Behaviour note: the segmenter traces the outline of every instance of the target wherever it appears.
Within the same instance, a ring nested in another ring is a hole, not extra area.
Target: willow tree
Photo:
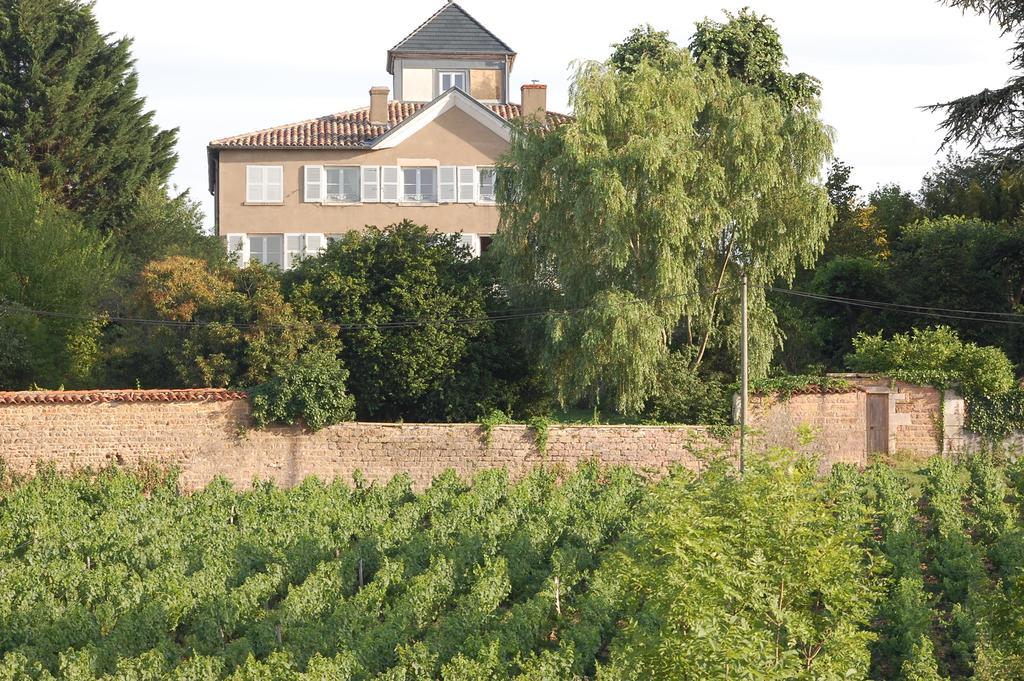
[[[752,287],[750,300],[754,326],[752,357],[755,374],[765,371],[779,335],[764,293],[770,284],[793,277],[798,264],[810,266],[823,247],[833,213],[819,175],[831,152],[831,132],[821,121],[816,97],[793,105],[705,60],[698,64],[683,50],[655,64],[645,59],[633,69],[620,70],[610,63],[582,63],[578,68],[570,95],[576,118],[554,131],[526,125],[516,130],[502,167],[499,188],[501,224],[497,246],[502,256],[504,280],[512,296],[525,306],[547,305],[558,311],[545,317],[540,357],[563,404],[587,398],[627,414],[641,410],[674,334],[691,347],[694,366],[699,366],[712,344],[736,350],[740,271],[746,268]]]

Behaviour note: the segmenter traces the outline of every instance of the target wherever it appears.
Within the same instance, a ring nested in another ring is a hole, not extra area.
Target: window
[[[495,203],[495,197],[496,169],[492,167],[483,167],[479,169],[478,201],[484,203]]]
[[[360,167],[356,166],[350,167],[329,167],[325,169],[326,181],[325,201],[337,203],[358,203],[361,199],[360,191],[361,179]]]
[[[249,245],[249,262],[253,261],[268,265],[274,265],[284,268],[284,240],[283,235],[250,235],[248,239]]]
[[[451,72],[443,71],[439,73],[440,85],[440,90],[442,93],[454,87],[459,88],[465,92],[469,92],[466,86],[467,75],[465,71],[453,71]]]
[[[251,165],[246,167],[246,203],[279,203],[283,201],[283,166],[265,166]]]
[[[437,169],[433,167],[423,167],[421,168],[403,168],[403,201],[418,203],[437,203]]]

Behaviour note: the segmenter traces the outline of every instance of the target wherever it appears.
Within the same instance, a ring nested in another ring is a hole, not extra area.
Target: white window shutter
[[[308,257],[313,257],[317,256],[326,248],[327,242],[324,234],[312,233],[305,234],[305,243],[304,254]]]
[[[393,203],[399,202],[399,193],[400,175],[398,166],[382,166],[380,177],[380,202]]]
[[[474,203],[477,199],[477,167],[458,167],[458,201],[461,203]]]
[[[322,203],[324,194],[324,170],[323,166],[315,165],[306,165],[304,168],[304,202],[313,203]]]
[[[246,201],[252,203],[265,201],[264,188],[264,172],[265,168],[262,166],[246,166]]]
[[[361,166],[361,172],[362,194],[362,201],[373,203],[380,202],[380,166]]]
[[[439,188],[438,203],[451,203],[457,201],[457,167],[453,166],[441,166],[439,169]]]
[[[266,191],[265,201],[272,203],[279,203],[283,201],[283,166],[269,166],[264,169],[266,174],[265,178],[266,182]]]
[[[246,234],[226,234],[228,256],[240,267],[244,267],[249,262],[249,255],[248,240]]]

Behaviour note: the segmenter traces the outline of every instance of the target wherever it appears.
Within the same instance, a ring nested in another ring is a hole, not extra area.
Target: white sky
[[[604,59],[633,26],[647,22],[687,45],[696,21],[747,5],[774,18],[793,71],[805,71],[823,81],[824,120],[837,130],[837,155],[855,168],[854,180],[866,191],[891,180],[916,191],[922,176],[935,164],[941,136],[935,129],[940,117],[917,107],[1003,84],[1009,74],[1006,50],[1011,44],[983,19],[941,6],[934,0],[741,0],[733,5],[726,0],[632,0],[628,2],[533,0],[510,2],[460,0],[463,7],[519,53],[511,78],[515,102],[520,84],[534,80],[548,84],[549,109],[567,112],[569,64],[576,59]],[[171,181],[203,203],[209,225],[212,221],[212,199],[207,191],[206,144],[213,139],[368,105],[368,87],[392,84],[386,69],[386,51],[443,5],[443,0],[390,0],[386,3],[343,0],[178,0],[170,5],[144,0],[96,0],[95,7],[103,32],[133,37],[141,90],[161,127],[179,127],[179,167]]]

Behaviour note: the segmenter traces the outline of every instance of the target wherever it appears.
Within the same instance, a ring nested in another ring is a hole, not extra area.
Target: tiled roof
[[[210,149],[299,149],[318,148],[333,149],[362,148],[368,146],[371,141],[396,126],[429,104],[422,103],[391,101],[389,105],[388,125],[370,124],[368,107],[291,124],[215,140],[210,143]],[[520,117],[523,113],[519,104],[491,104],[486,106],[501,118],[510,121]],[[553,128],[572,120],[570,116],[552,112],[547,112],[547,128]]]
[[[109,390],[0,392],[0,405],[27,404],[53,404],[131,402],[182,402],[229,401],[247,399],[247,393],[222,389],[168,389],[166,390]]]
[[[514,50],[481,24],[460,6],[450,1],[405,38],[392,48],[390,52],[462,54],[515,54]]]

